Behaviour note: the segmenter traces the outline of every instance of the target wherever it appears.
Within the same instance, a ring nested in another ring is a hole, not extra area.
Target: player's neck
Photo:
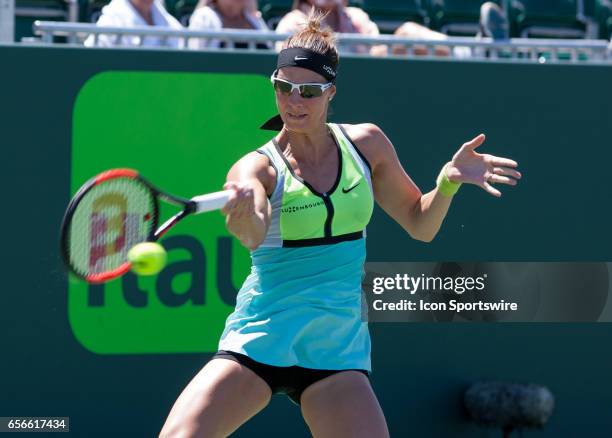
[[[318,126],[316,130],[311,131],[307,133],[299,133],[283,129],[278,137],[278,142],[285,154],[290,153],[297,161],[304,162],[315,164],[320,162],[327,157],[334,142],[330,132],[326,123]]]

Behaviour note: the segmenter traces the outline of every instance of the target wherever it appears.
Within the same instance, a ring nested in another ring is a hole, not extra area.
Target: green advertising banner
[[[230,167],[240,157],[269,139],[270,134],[262,130],[246,137],[242,126],[252,126],[261,121],[261,114],[274,113],[275,107],[268,80],[262,75],[120,71],[96,74],[83,85],[74,104],[72,154],[71,191],[75,193],[85,180],[104,170],[119,167],[134,168],[164,190],[187,197],[220,190]],[[236,293],[251,266],[248,251],[228,235],[221,213],[213,212],[182,223],[160,242],[168,249],[169,261],[164,270],[154,277],[138,277],[132,274],[102,285],[88,285],[80,280],[69,283],[68,314],[74,335],[84,347],[99,354],[214,352],[226,317],[233,308]],[[170,217],[173,207],[162,204],[161,218]],[[246,91],[242,93],[230,92],[237,89]]]

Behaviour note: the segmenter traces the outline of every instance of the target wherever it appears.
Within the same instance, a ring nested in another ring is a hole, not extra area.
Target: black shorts
[[[346,370],[326,370],[306,368],[298,366],[292,366],[286,367],[274,366],[258,362],[245,355],[231,351],[219,350],[211,359],[221,358],[235,361],[250,369],[267,383],[273,394],[281,393],[287,395],[295,404],[300,405],[300,399],[301,395],[306,388],[317,381],[329,376]],[[368,370],[353,369],[352,370],[361,372],[370,378]]]

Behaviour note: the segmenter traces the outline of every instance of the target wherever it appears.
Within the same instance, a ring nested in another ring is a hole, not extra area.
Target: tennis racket
[[[128,260],[127,253],[134,245],[147,241],[156,241],[181,220],[190,215],[220,209],[225,205],[232,191],[221,191],[187,199],[165,193],[144,179],[137,171],[130,169],[112,169],[99,174],[86,182],[78,191],[70,202],[64,216],[61,228],[61,254],[67,268],[76,276],[90,283],[101,283],[123,275],[130,270],[131,264]],[[179,207],[183,209],[159,226],[159,199]]]

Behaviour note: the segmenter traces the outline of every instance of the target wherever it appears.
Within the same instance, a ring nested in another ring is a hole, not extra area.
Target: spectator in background
[[[509,26],[508,19],[503,9],[495,3],[491,2],[486,2],[481,5],[480,12],[480,30],[476,37],[489,37],[497,41],[507,40],[509,37]],[[431,30],[423,25],[413,22],[406,22],[397,29],[393,35],[412,39],[437,40],[443,41],[449,37],[445,34]],[[453,55],[460,58],[473,56],[469,47],[455,47],[453,50]],[[449,56],[451,53],[450,48],[445,46],[436,46],[434,51],[437,56]],[[392,54],[406,54],[407,50],[405,46],[395,45],[392,49]],[[413,49],[415,55],[423,55],[428,54],[427,48],[423,46],[414,46]]]
[[[102,9],[101,15],[96,24],[98,26],[128,28],[134,27],[149,26],[165,27],[173,29],[182,29],[181,24],[167,12],[162,4],[154,0],[113,0]],[[162,46],[178,48],[183,48],[183,39],[173,38],[145,37],[126,35],[128,36],[107,35],[103,34],[98,36],[97,42],[92,34],[85,41],[85,46],[99,46],[103,47],[116,46]]]
[[[506,13],[501,6],[493,2],[486,2],[481,5],[480,14],[480,30],[477,35],[477,37],[489,37],[496,41],[503,41],[508,40],[510,36],[509,25],[509,21]]]
[[[334,32],[343,33],[355,33],[372,36],[378,36],[380,33],[377,25],[371,20],[366,12],[359,8],[347,6],[348,0],[295,0],[293,6],[292,10],[281,19],[276,29],[276,33],[286,33],[291,34],[296,32],[306,24],[308,15],[313,7],[327,14],[322,21],[322,27],[330,27]],[[357,44],[350,47],[351,51],[357,53],[369,53],[373,55],[385,55],[387,51],[386,46],[382,45],[373,46],[369,49],[367,45]]]
[[[377,26],[362,9],[354,7],[347,7],[347,0],[294,0],[293,10],[284,16],[279,23],[276,29],[277,33],[295,33],[306,20],[307,15],[312,7],[327,13],[322,25],[329,26],[333,31],[341,33],[356,33],[374,36],[379,35],[379,30]],[[481,5],[480,31],[479,36],[491,37],[496,40],[508,39],[508,21],[505,13],[496,3],[486,2]],[[449,37],[445,34],[432,30],[423,25],[413,22],[405,22],[394,32],[395,36],[412,39],[433,40],[438,40],[442,42]],[[365,53],[369,51],[373,55],[386,55],[388,51],[386,45],[377,45],[370,48],[361,44],[351,46],[352,52]],[[471,48],[459,46],[452,49],[453,57],[463,58],[472,57]],[[451,56],[451,48],[441,45],[434,48],[435,56]],[[409,53],[404,45],[394,45],[391,50],[392,54],[401,55]],[[428,49],[424,46],[415,45],[412,50],[415,55],[428,55]]]
[[[200,0],[190,19],[189,30],[196,30],[246,29],[267,31],[268,27],[262,19],[255,0]],[[225,48],[226,42],[215,39],[191,38],[189,42],[189,48],[196,49],[202,49],[211,47],[216,48]],[[241,42],[234,42],[234,48],[248,48],[247,43]],[[268,49],[271,47],[268,43],[257,43],[256,48]]]
[[[448,39],[447,35],[430,29],[425,26],[415,22],[405,22],[394,33],[395,36],[403,38],[442,41]],[[451,53],[450,48],[446,46],[434,46],[434,54],[437,56],[449,56]],[[471,56],[471,50],[467,47],[456,47],[454,51],[455,57],[467,57]],[[397,44],[392,47],[392,53],[396,55],[403,55],[408,53],[407,48],[403,45]],[[412,48],[414,55],[427,55],[428,51],[427,47],[415,44]]]

